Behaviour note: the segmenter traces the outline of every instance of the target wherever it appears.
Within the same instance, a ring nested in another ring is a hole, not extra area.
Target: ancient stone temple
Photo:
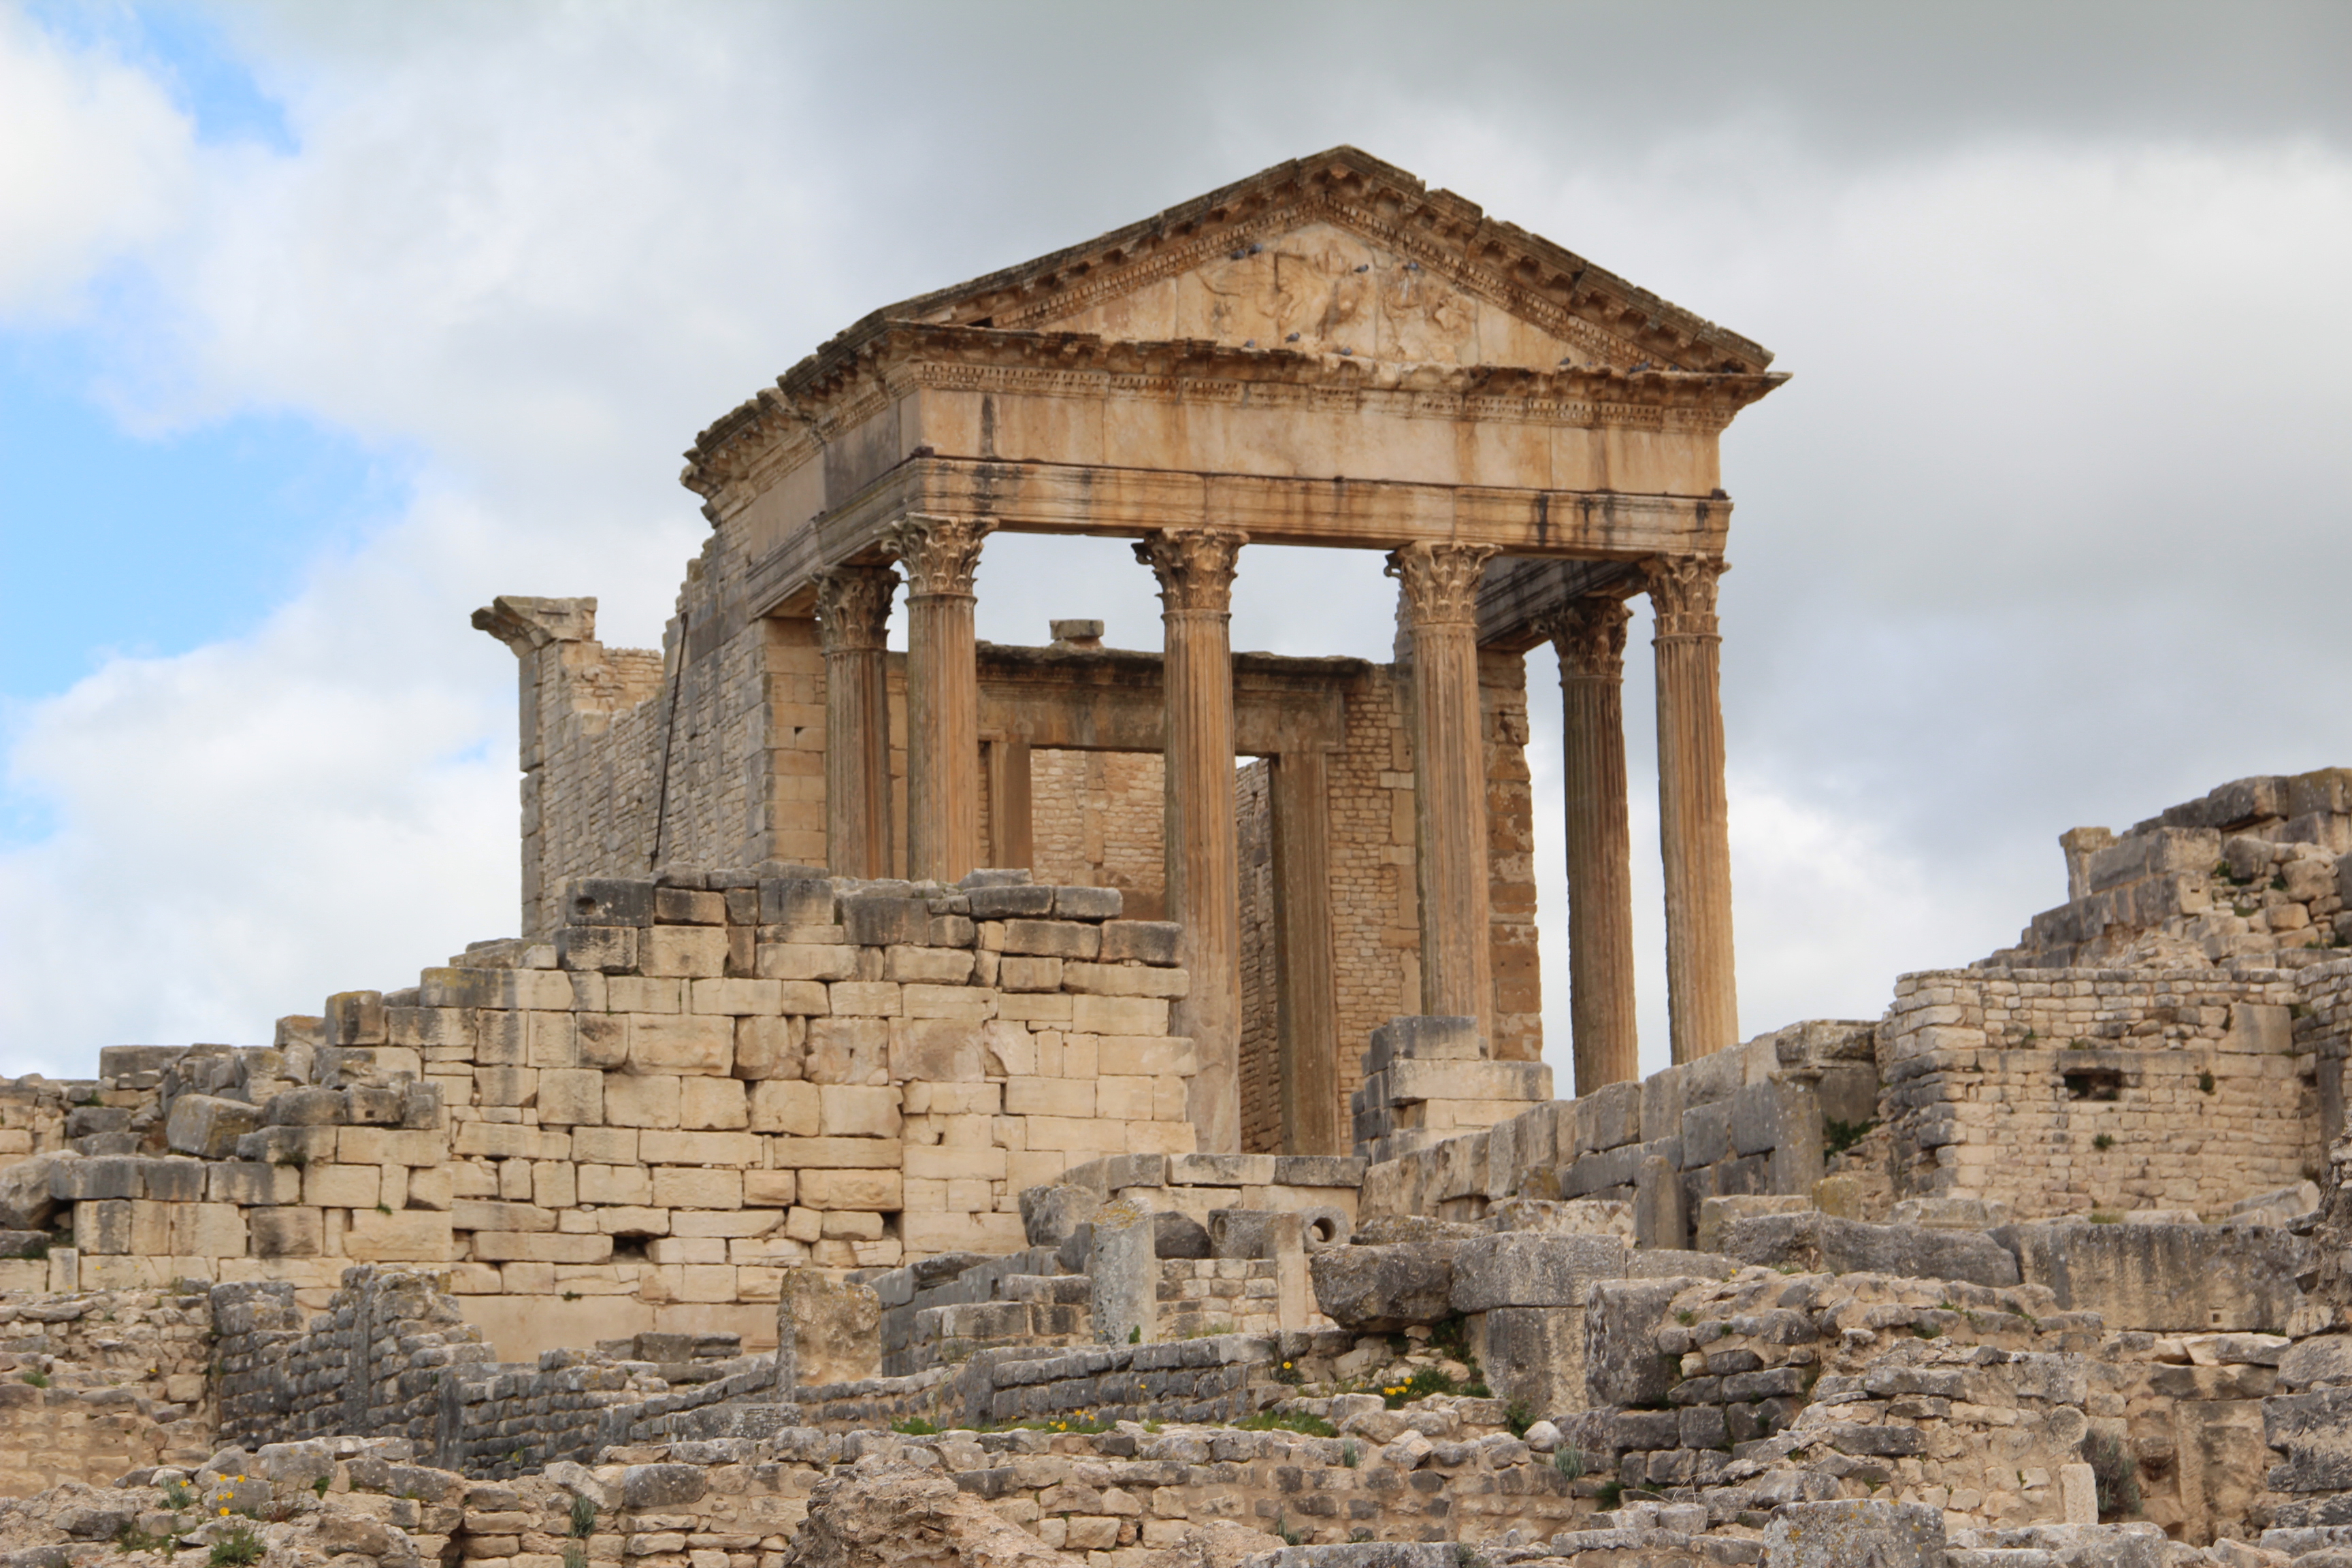
[[[1500,1062],[1541,1058],[1522,654],[1547,637],[1559,645],[1567,725],[1576,1076],[1580,1092],[1635,1075],[1628,828],[1619,683],[1628,600],[1651,598],[1657,632],[1662,848],[1675,1060],[1688,1060],[1738,1037],[1715,610],[1731,513],[1717,464],[1719,433],[1781,380],[1769,353],[1543,240],[1350,148],[1276,167],[1115,233],[871,313],[700,435],[684,476],[713,525],[659,656],[601,649],[589,602],[506,598],[477,618],[522,657],[527,934],[556,925],[556,891],[568,877],[643,877],[672,866],[820,864],[835,875],[956,882],[976,868],[1038,868],[1181,922],[1192,1121],[1205,1150],[1341,1152],[1346,1104],[1360,1085],[1344,1042],[1401,1012],[1478,1019],[1483,1054]],[[1001,531],[1130,538],[1165,606],[1155,656],[1058,638],[1050,649],[978,645],[972,611],[988,537]],[[1234,656],[1226,626],[1250,542],[1379,551],[1399,584],[1397,662]],[[1036,826],[1094,802],[1129,809],[1088,854],[1046,867]],[[906,587],[908,649],[895,656],[882,637],[898,586]],[[1250,886],[1240,842],[1256,845],[1265,886]]]
[[[477,617],[521,658],[522,922],[394,988],[338,992],[257,1045],[110,1046],[89,1079],[0,1081],[0,1568],[2339,1568],[2352,1558],[2351,769],[2241,779],[2127,827],[2063,834],[2064,899],[1978,964],[1900,975],[1876,1020],[1806,1019],[1737,1039],[1714,601],[1728,530],[1717,436],[1773,378],[1761,351],[1353,150],[1278,167],[1100,240],[870,316],[700,437],[687,471],[714,525],[659,652],[603,648],[590,600],[500,599]],[[1165,610],[1159,651],[1107,647],[1100,621],[1054,621],[1046,647],[976,641],[987,539],[1010,530],[1129,537]],[[1231,584],[1265,542],[1381,550],[1399,584],[1392,663],[1233,652]],[[1636,1080],[1621,661],[1633,595],[1654,622],[1674,1063]],[[1549,638],[1560,652],[1570,907],[1534,907],[1523,653]],[[1534,931],[1567,919],[1576,1096],[1552,1097]],[[883,637],[903,584],[908,648]]]

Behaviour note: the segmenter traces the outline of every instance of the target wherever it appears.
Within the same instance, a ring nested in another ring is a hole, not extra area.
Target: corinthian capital
[[[1389,552],[1385,574],[1401,580],[1410,624],[1415,627],[1452,624],[1475,624],[1477,595],[1486,563],[1500,552],[1495,546],[1419,542]]]
[[[1656,637],[1716,636],[1718,630],[1716,611],[1717,581],[1729,564],[1719,557],[1676,555],[1651,557],[1642,563],[1641,569],[1653,608]]]
[[[1631,606],[1620,599],[1605,595],[1579,596],[1551,613],[1544,624],[1556,647],[1562,679],[1621,679]]]
[[[825,651],[877,650],[886,647],[887,625],[899,575],[888,566],[851,564],[830,568],[817,577],[817,614]]]
[[[910,597],[929,595],[971,595],[982,545],[995,525],[988,519],[909,514],[884,530],[880,544],[905,567]]]
[[[1136,558],[1154,570],[1165,614],[1228,614],[1238,552],[1249,540],[1242,531],[1212,527],[1158,530],[1134,544]]]

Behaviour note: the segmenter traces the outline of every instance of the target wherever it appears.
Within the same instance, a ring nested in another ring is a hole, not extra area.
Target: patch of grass
[[[1691,1309],[1681,1309],[1676,1311],[1675,1316],[1678,1323],[1684,1326],[1690,1326],[1696,1321],[1696,1311]]]
[[[46,1389],[51,1386],[51,1380],[44,1372],[35,1369],[23,1373],[21,1381],[36,1388]]]
[[[1275,1382],[1289,1385],[1299,1385],[1305,1382],[1305,1375],[1291,1360],[1283,1360],[1271,1374]]]
[[[312,1484],[311,1489],[320,1500],[323,1500],[331,1488],[331,1477],[328,1475],[321,1475],[316,1479]]]
[[[1360,1467],[1361,1458],[1360,1446],[1351,1437],[1342,1444],[1339,1458],[1339,1462],[1343,1467],[1353,1469]]]
[[[2200,1092],[2209,1096],[2216,1093],[2216,1079],[2210,1069],[2200,1071],[2197,1081]]]
[[[1394,1410],[1416,1400],[1433,1394],[1455,1395],[1465,1393],[1464,1385],[1440,1369],[1423,1368],[1416,1371],[1402,1383],[1385,1385],[1379,1390],[1388,1409]]]
[[[1523,1438],[1528,1427],[1533,1424],[1535,1417],[1533,1410],[1525,1401],[1515,1399],[1507,1402],[1503,1422],[1515,1438]]]
[[[2093,1433],[2085,1442],[2085,1458],[2093,1468],[2099,1517],[2103,1523],[2138,1516],[2143,1502],[2137,1480],[2137,1465],[2120,1439],[2111,1436]]]
[[[247,1568],[259,1562],[264,1554],[265,1546],[250,1526],[240,1524],[224,1534],[211,1545],[208,1555],[208,1568]]]
[[[890,1423],[890,1430],[903,1435],[917,1436],[932,1436],[940,1434],[940,1428],[930,1421],[920,1417],[909,1416]]]
[[[2103,1152],[2115,1148],[2116,1139],[2110,1134],[2103,1132],[2096,1135],[2092,1142],[2095,1149]]]
[[[1612,1479],[1601,1484],[1595,1493],[1595,1499],[1602,1510],[1612,1510],[1619,1507],[1622,1498],[1624,1488],[1621,1479]]]
[[[166,1508],[174,1511],[183,1510],[194,1505],[194,1494],[185,1482],[176,1480],[168,1484],[163,1489],[163,1500]]]
[[[1129,1344],[1138,1344],[1141,1342],[1140,1327],[1139,1323],[1131,1327],[1128,1341]]]
[[[597,1509],[593,1500],[586,1496],[575,1494],[569,1506],[568,1523],[569,1533],[572,1538],[584,1540],[593,1534],[597,1520]]]
[[[588,1561],[585,1546],[577,1542],[569,1542],[564,1544],[562,1554],[562,1568],[587,1568]]]
[[[1337,1436],[1338,1429],[1326,1419],[1306,1412],[1279,1412],[1268,1409],[1256,1412],[1234,1423],[1237,1429],[1257,1431],[1284,1430],[1321,1437]]]
[[[1572,1447],[1563,1447],[1555,1451],[1551,1462],[1555,1470],[1571,1483],[1581,1479],[1586,1472],[1584,1458],[1580,1448]]]
[[[176,1547],[175,1539],[169,1533],[151,1534],[142,1530],[134,1523],[126,1523],[114,1538],[114,1544],[121,1552],[161,1552],[168,1554]]]
[[[2095,1048],[2092,1041],[2083,1037],[2075,1037],[2070,1040],[2068,1047],[2069,1050],[2084,1051]]]
[[[1832,1156],[1842,1154],[1854,1147],[1876,1127],[1876,1119],[1864,1118],[1857,1121],[1849,1122],[1834,1118],[1825,1118],[1823,1125],[1824,1153]]]
[[[1915,1336],[1922,1340],[1933,1340],[1941,1336],[1943,1330],[1937,1325],[1927,1323],[1917,1323],[1913,1326]]]
[[[2094,1210],[2088,1216],[2088,1222],[2096,1225],[2113,1225],[2121,1223],[2121,1216],[2112,1212]]]
[[[1294,1547],[1302,1545],[1305,1541],[1305,1532],[1288,1528],[1286,1513],[1277,1510],[1273,1524],[1273,1532],[1285,1541],[1287,1545]]]

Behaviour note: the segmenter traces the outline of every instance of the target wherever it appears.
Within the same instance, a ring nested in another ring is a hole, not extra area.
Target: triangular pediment
[[[1081,245],[876,312],[816,355],[820,362],[893,321],[1081,333],[1143,342],[1189,340],[1463,366],[1658,368],[1755,374],[1770,363],[1769,353],[1525,230],[1490,219],[1474,204],[1349,147],[1279,166]]]

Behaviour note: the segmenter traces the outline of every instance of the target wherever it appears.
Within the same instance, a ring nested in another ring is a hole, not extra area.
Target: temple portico
[[[993,863],[1124,888],[1130,910],[1168,919],[1187,989],[1172,1000],[1174,1032],[1192,1043],[1186,1111],[1202,1150],[1339,1152],[1369,1030],[1395,1013],[1472,1019],[1476,1058],[1532,1067],[1542,1056],[1523,653],[1549,639],[1561,653],[1575,1075],[1581,1093],[1637,1071],[1621,659],[1630,596],[1647,594],[1656,626],[1661,828],[1674,1059],[1721,1050],[1737,1037],[1716,595],[1729,525],[1717,446],[1731,417],[1780,383],[1764,350],[1358,151],[1343,149],[1274,169],[1087,244],[873,313],[700,435],[685,472],[715,531],[680,603],[659,690],[627,742],[658,753],[640,874],[667,863],[824,862],[835,874],[952,884]],[[994,648],[974,638],[983,542],[995,531],[1126,538],[1157,580],[1163,608],[1156,656],[1058,639],[1050,649]],[[1231,589],[1253,543],[1381,551],[1399,585],[1396,665],[1234,655]],[[549,890],[625,856],[588,826],[643,815],[618,797],[578,811],[558,795],[569,754],[620,745],[620,724],[526,736],[529,887]],[[1095,812],[1075,840],[1066,754],[1150,759],[1158,813]],[[593,667],[589,643],[551,658],[527,634],[514,642],[544,731],[557,685]],[[1436,1135],[1436,1116],[1493,1120],[1501,1089],[1390,1119],[1397,1134]],[[907,653],[887,653],[882,632],[898,577],[907,588]]]

